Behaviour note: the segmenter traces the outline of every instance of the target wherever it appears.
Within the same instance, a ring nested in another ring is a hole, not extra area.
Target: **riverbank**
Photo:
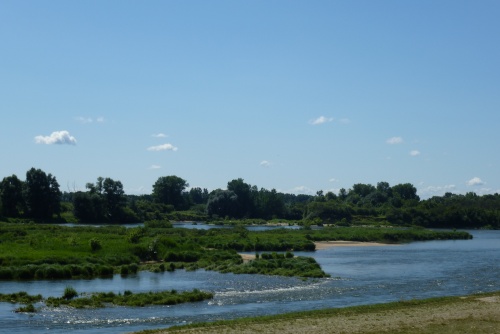
[[[334,247],[368,247],[389,246],[395,245],[397,244],[392,244],[373,242],[368,242],[346,241],[324,241],[320,242],[314,242],[315,248],[317,250],[322,250]],[[246,254],[238,253],[242,258],[244,262],[249,262],[247,261],[255,260],[256,256],[255,254]]]
[[[266,317],[248,318],[204,324],[197,324],[160,330],[154,330],[139,332],[152,334],[185,333],[286,333],[292,334],[299,333],[339,333],[348,334],[355,333],[359,334],[378,333],[382,332],[391,334],[402,333],[430,334],[455,333],[500,333],[500,290],[498,292],[460,297],[446,297],[421,300],[416,300],[345,308],[293,313]]]
[[[383,246],[387,246],[394,245],[396,244],[391,244],[375,242],[369,242],[347,241],[322,241],[320,242],[315,242],[316,250],[320,250],[327,249],[333,247],[366,247]]]

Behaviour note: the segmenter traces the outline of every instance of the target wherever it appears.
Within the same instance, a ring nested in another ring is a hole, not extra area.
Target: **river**
[[[161,273],[142,272],[134,276],[123,278],[118,275],[108,279],[56,281],[0,282],[0,293],[9,293],[21,291],[47,296],[61,296],[66,286],[70,285],[80,292],[121,292],[128,290],[139,292],[175,289],[179,291],[197,289],[215,292],[214,300],[173,306],[155,306],[139,308],[121,307],[79,310],[68,308],[51,309],[37,303],[38,312],[32,315],[13,312],[18,305],[0,302],[0,333],[19,333],[123,333],[195,322],[274,314],[295,311],[347,306],[452,295],[459,295],[500,290],[500,231],[469,231],[475,238],[471,240],[417,242],[394,246],[358,247],[336,247],[309,253],[295,253],[299,255],[313,256],[321,265],[324,271],[330,274],[332,278],[305,280],[271,276],[222,274],[202,270],[187,272],[183,270]]]

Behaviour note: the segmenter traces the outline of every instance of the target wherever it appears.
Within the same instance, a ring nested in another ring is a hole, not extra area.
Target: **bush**
[[[36,310],[33,304],[29,303],[31,304],[25,305],[27,306],[17,308],[15,311],[17,313],[35,313],[36,311]]]
[[[0,280],[11,280],[13,277],[13,272],[11,268],[10,267],[6,267],[4,268],[0,268]]]
[[[135,263],[133,263],[128,266],[129,268],[129,270],[130,272],[135,274],[135,272],[136,274],[139,268],[137,264]]]
[[[76,290],[72,287],[70,286],[66,286],[66,287],[63,294],[63,298],[67,300],[70,300],[78,296],[78,294]]]
[[[92,252],[94,252],[100,250],[102,247],[100,240],[94,238],[90,240],[89,243]]]
[[[121,265],[120,271],[120,275],[123,276],[127,276],[129,273],[129,267],[126,265],[122,266]]]

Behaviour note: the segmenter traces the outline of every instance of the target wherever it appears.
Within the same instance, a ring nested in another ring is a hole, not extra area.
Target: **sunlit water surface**
[[[123,279],[117,274],[111,279],[56,281],[0,282],[0,293],[26,291],[30,294],[41,294],[45,297],[52,296],[61,296],[66,286],[71,285],[79,292],[122,292],[126,290],[141,292],[175,289],[179,291],[197,288],[215,293],[214,300],[173,306],[155,306],[139,308],[115,307],[100,309],[77,310],[69,308],[51,309],[38,304],[39,312],[32,315],[13,312],[18,305],[0,302],[0,332],[11,333],[107,333],[121,333],[203,321],[208,321],[334,307],[338,307],[450,295],[457,295],[500,290],[500,231],[472,231],[474,240],[420,242],[395,246],[369,247],[337,247],[310,253],[295,253],[299,255],[313,256],[333,278],[308,280],[270,276],[222,274],[201,270],[194,272],[179,271],[160,273],[143,272]]]

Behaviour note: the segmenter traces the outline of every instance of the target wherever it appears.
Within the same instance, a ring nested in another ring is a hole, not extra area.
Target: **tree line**
[[[27,171],[25,182],[15,175],[4,177],[0,185],[0,216],[12,218],[50,219],[61,217],[61,213],[69,212],[80,222],[126,223],[167,219],[184,220],[261,219],[265,220],[278,219],[298,220],[318,224],[329,223],[343,225],[362,220],[399,225],[414,225],[428,227],[477,228],[481,227],[500,228],[500,194],[478,196],[472,192],[462,195],[449,193],[423,200],[417,195],[417,189],[410,183],[399,184],[392,186],[386,182],[380,182],[375,185],[358,183],[347,189],[342,188],[338,193],[318,191],[315,195],[297,195],[278,192],[275,188],[270,190],[246,183],[241,177],[228,182],[226,188],[210,191],[197,187],[190,188],[187,181],[174,175],[160,177],[153,185],[151,195],[126,195],[121,181],[100,177],[95,182],[86,183],[86,191],[61,192],[56,177],[39,169],[32,168]]]

